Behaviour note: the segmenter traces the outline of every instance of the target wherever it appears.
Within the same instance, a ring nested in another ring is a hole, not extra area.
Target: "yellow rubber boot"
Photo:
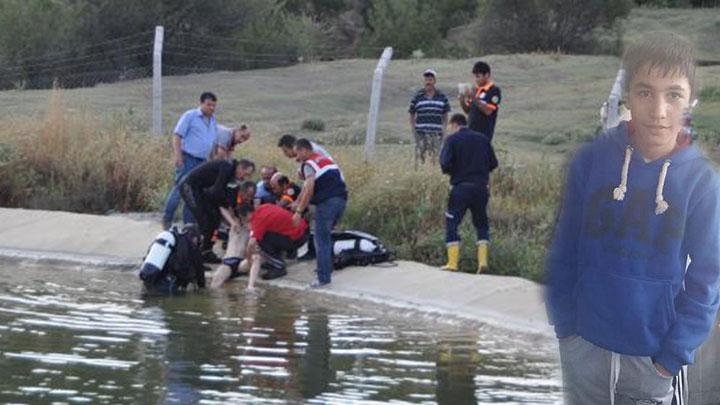
[[[480,274],[488,268],[488,241],[483,240],[478,242],[477,248],[477,252],[478,266],[477,274]]]
[[[448,260],[447,264],[441,267],[442,270],[449,271],[457,271],[458,269],[459,258],[460,248],[459,244],[452,244],[447,246],[447,254]]]

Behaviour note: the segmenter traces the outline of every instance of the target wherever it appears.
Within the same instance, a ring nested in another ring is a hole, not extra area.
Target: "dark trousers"
[[[203,237],[202,246],[202,250],[205,251],[212,248],[212,236],[214,232],[220,224],[221,218],[219,208],[208,199],[201,190],[198,190],[186,183],[180,183],[180,193],[185,204],[189,209],[196,222]]]
[[[300,239],[294,240],[282,234],[271,232],[267,232],[258,243],[262,251],[273,257],[279,258],[283,252],[290,253],[296,250],[308,241],[308,237],[306,232]]]
[[[489,199],[489,191],[486,184],[461,183],[452,186],[449,197],[446,215],[446,243],[456,243],[460,241],[458,232],[458,228],[467,210],[470,210],[472,217],[472,221],[477,233],[477,240],[489,240],[489,229],[487,211],[487,206]]]

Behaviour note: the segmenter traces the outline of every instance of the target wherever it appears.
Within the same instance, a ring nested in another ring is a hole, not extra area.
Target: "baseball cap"
[[[436,78],[437,78],[437,74],[435,70],[431,69],[427,69],[423,72],[423,76],[426,76],[431,75]]]

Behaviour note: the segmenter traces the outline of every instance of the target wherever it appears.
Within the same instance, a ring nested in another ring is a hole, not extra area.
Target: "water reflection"
[[[43,268],[36,265],[0,264],[0,371],[0,402],[187,403],[372,403],[387,402],[467,404],[495,402],[551,403],[558,401],[558,382],[551,341],[503,332],[484,326],[447,322],[416,313],[392,311],[365,303],[346,303],[301,291],[267,290],[259,297],[248,297],[235,285],[223,291],[168,298],[140,298],[134,274],[80,269]]]

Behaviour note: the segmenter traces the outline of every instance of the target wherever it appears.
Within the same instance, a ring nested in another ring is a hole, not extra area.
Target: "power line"
[[[297,44],[289,43],[285,43],[274,41],[265,41],[256,39],[234,38],[230,38],[211,35],[203,34],[174,33],[174,35],[178,35],[193,38],[205,38],[220,41],[240,43],[259,44],[265,44],[269,45],[291,47],[293,48],[298,46]],[[342,48],[337,46],[327,45],[316,45],[312,48],[319,49],[328,49],[337,50]],[[354,49],[371,50],[384,50],[384,47],[370,46],[361,46]]]
[[[28,70],[21,72],[17,72],[9,74],[2,76],[9,77],[15,77],[22,76],[35,75],[46,72],[56,72],[60,70],[66,70],[70,68],[74,68],[96,64],[101,64],[111,62],[106,59],[102,60],[82,63],[73,64],[47,67],[42,69]],[[140,52],[142,53],[137,53],[118,56],[116,58],[122,57],[126,58],[130,58],[140,56],[145,56],[149,54],[148,52]]]
[[[46,67],[67,62],[74,62],[96,57],[101,56],[113,56],[109,54],[115,53],[143,48],[148,49],[147,54],[150,54],[150,46],[153,45],[149,43],[147,44],[138,45],[125,48],[117,49],[106,51],[102,51],[95,53],[71,58],[61,59],[41,63],[26,65],[0,66],[0,69],[7,70],[24,70],[28,68],[39,66]]]
[[[80,49],[84,50],[112,43],[125,41],[129,39],[149,34],[154,32],[154,30],[148,30],[126,36],[99,42],[85,46]],[[75,50],[62,51],[47,53],[42,56],[24,58],[22,59],[15,59],[12,61],[21,63],[26,62],[30,62],[36,60],[40,60],[52,56],[64,55],[69,54],[76,53],[78,49],[73,49]]]
[[[261,53],[240,51],[222,50],[218,49],[195,47],[191,46],[168,44],[170,45],[164,46],[164,51],[166,48],[173,48],[183,50],[206,52],[221,53],[232,55],[240,57],[247,56],[271,56],[286,57],[290,55],[287,53]]]
[[[233,63],[253,61],[256,62],[275,62],[285,60],[292,60],[297,61],[297,58],[288,58],[290,57],[283,58],[279,57],[275,58],[255,58],[233,57],[215,57],[207,55],[200,55],[188,53],[180,52],[163,52],[163,56],[182,56],[195,58],[197,60],[210,60],[224,62],[229,62]]]

